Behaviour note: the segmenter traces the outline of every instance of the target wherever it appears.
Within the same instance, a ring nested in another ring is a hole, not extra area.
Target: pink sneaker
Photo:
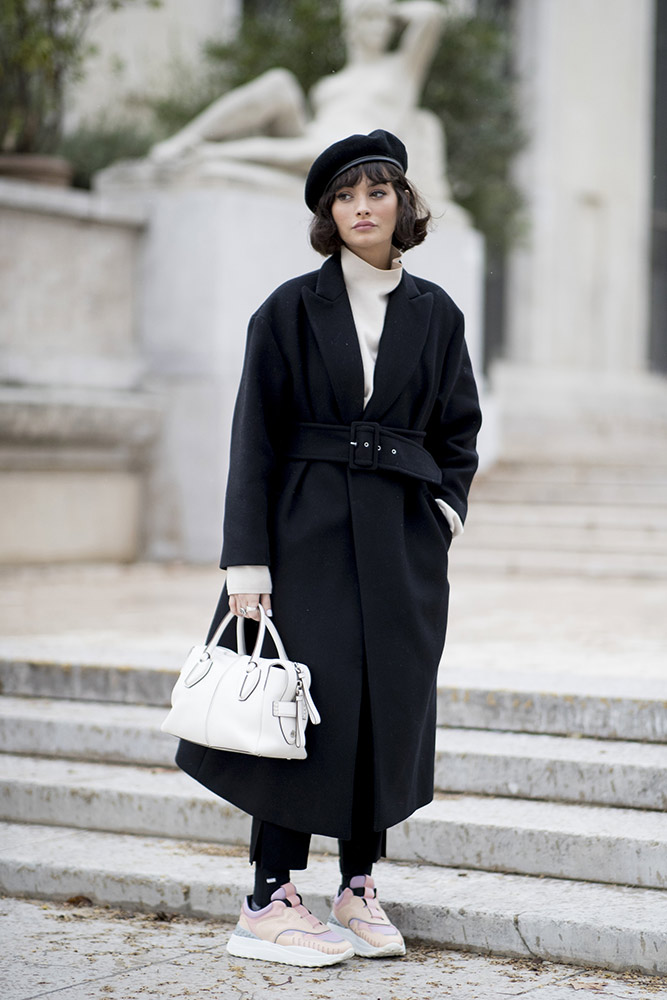
[[[328,922],[330,928],[347,939],[352,944],[357,955],[371,958],[405,954],[406,950],[402,935],[390,921],[377,900],[377,892],[372,877],[362,874],[351,879],[350,886],[334,899],[331,915]],[[353,889],[364,889],[363,895],[355,894]]]
[[[228,952],[234,956],[259,959],[293,965],[315,967],[336,964],[354,955],[354,950],[342,936],[325,925],[305,907],[293,884],[287,883],[272,893],[270,905],[254,912],[249,905],[248,899],[244,900],[238,923],[227,945]]]

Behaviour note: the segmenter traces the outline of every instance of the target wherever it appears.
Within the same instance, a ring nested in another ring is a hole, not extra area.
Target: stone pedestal
[[[160,420],[159,403],[141,390],[142,363],[135,316],[137,271],[145,217],[139,210],[120,210],[99,196],[8,181],[0,183],[0,508],[0,564],[89,560],[131,561],[141,555],[143,542],[145,472]]]

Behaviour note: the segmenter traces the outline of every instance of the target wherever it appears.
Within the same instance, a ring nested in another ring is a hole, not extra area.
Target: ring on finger
[[[249,610],[244,606],[239,608],[239,613],[241,616],[245,616],[247,614],[247,610]]]

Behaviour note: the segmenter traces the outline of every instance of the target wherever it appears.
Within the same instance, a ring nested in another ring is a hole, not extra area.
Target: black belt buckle
[[[376,422],[367,422],[359,421],[351,423],[350,430],[350,444],[349,467],[353,469],[368,470],[377,470],[380,448],[380,425]]]

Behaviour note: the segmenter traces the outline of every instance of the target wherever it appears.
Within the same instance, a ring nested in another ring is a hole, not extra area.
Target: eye
[[[351,194],[346,191],[340,191],[336,193],[336,200],[343,201],[347,201],[351,198]]]
[[[370,197],[377,198],[383,198],[387,194],[387,190],[384,188],[378,188],[370,192]]]

